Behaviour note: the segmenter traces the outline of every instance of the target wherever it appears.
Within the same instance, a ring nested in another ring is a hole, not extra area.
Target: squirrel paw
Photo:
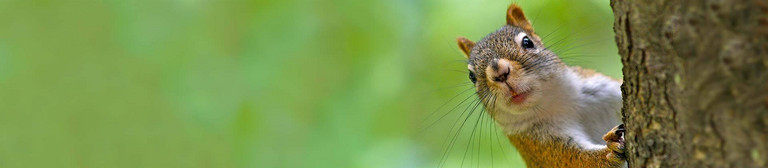
[[[609,156],[607,157],[621,160],[625,159],[625,154],[624,156],[625,149],[624,136],[623,136],[625,132],[624,124],[620,124],[609,131],[608,133],[603,136],[603,140],[605,140],[607,144],[608,150],[609,148],[612,152],[607,155]]]

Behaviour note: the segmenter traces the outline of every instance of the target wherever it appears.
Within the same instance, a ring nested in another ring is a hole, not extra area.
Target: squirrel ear
[[[474,47],[475,43],[468,39],[464,37],[459,37],[456,39],[459,47],[465,55],[465,58],[469,59],[471,48]]]
[[[514,4],[513,4],[509,6],[509,7],[506,14],[506,18],[507,24],[513,26],[522,28],[527,31],[532,32],[533,32],[533,29],[531,25],[524,15],[523,11],[522,10],[518,5]]]

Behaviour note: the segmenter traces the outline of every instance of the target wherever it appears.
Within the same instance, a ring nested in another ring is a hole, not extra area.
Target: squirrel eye
[[[477,80],[475,74],[471,71],[469,71],[469,79],[474,83],[476,83]]]
[[[534,45],[532,41],[526,36],[525,38],[524,36],[521,42],[521,45],[522,47],[527,49],[534,48]]]

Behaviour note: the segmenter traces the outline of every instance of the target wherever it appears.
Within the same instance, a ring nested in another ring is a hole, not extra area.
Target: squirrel
[[[474,84],[476,91],[486,110],[498,125],[502,127],[509,140],[516,148],[528,167],[602,167],[606,168],[625,167],[626,158],[624,154],[625,148],[623,136],[625,129],[618,116],[622,105],[621,82],[591,70],[569,66],[562,62],[554,52],[545,47],[518,5],[512,3],[506,13],[506,25],[475,43],[463,37],[457,37],[458,46],[468,60],[469,78]]]

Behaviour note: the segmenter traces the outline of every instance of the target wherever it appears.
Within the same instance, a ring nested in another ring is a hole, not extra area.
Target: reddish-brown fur
[[[602,76],[606,77],[610,79],[621,83],[622,81],[619,79],[612,78],[596,72],[596,71],[590,69],[586,69],[576,66],[572,66],[574,67],[570,67],[573,71],[577,73],[581,78],[589,78],[595,76]]]
[[[623,146],[616,141],[622,136],[615,134],[617,128],[615,128],[603,137],[608,141],[609,148],[604,148],[597,150],[588,150],[579,148],[577,144],[568,139],[549,135],[543,135],[536,133],[520,133],[512,135],[508,135],[508,138],[516,148],[526,163],[527,167],[538,168],[564,168],[568,167],[601,168],[615,168],[622,167],[624,163],[623,157],[613,151],[623,151]]]

